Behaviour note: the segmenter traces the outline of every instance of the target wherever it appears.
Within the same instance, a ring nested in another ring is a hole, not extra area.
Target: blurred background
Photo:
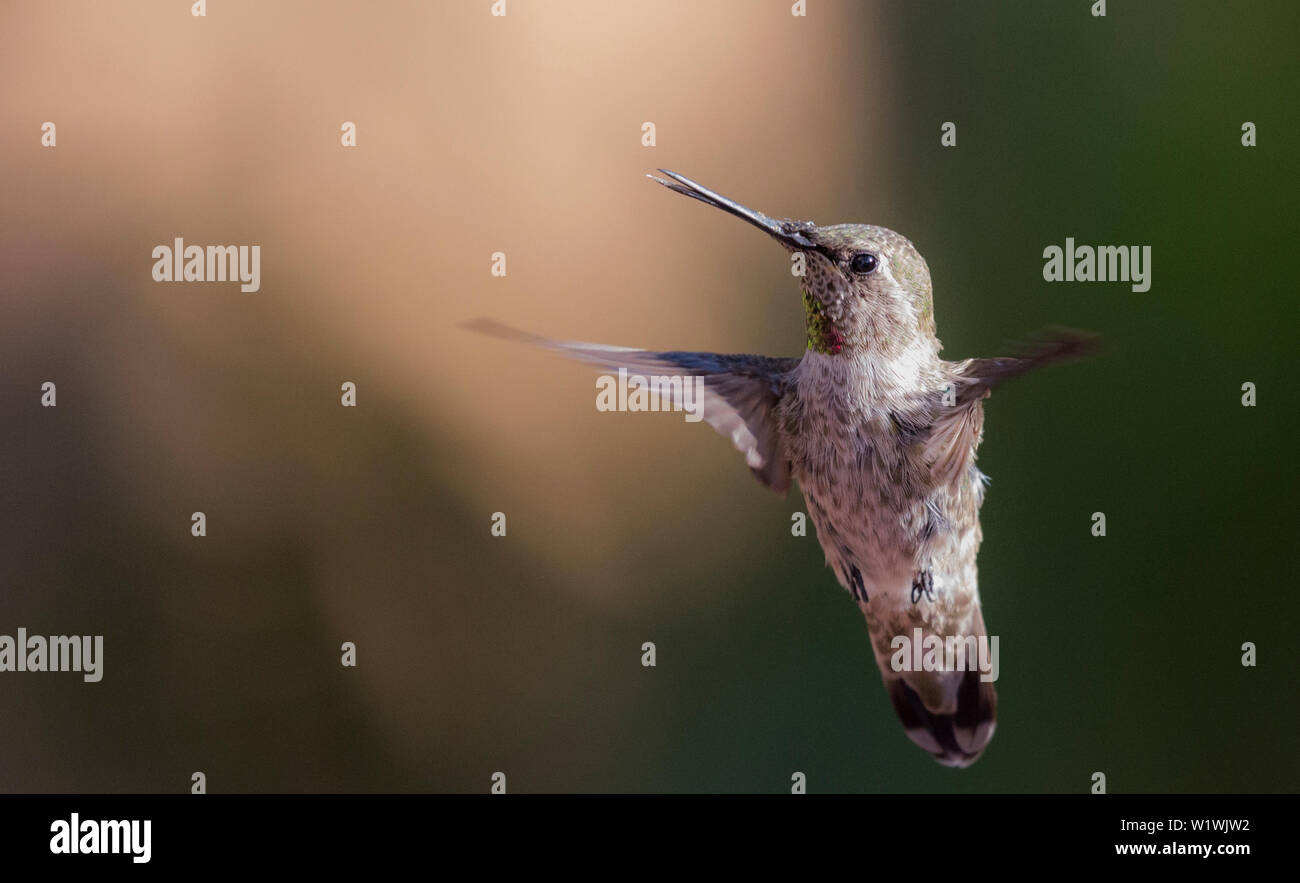
[[[0,791],[183,792],[201,770],[211,791],[486,791],[499,769],[513,791],[787,791],[796,770],[814,791],[1085,792],[1101,770],[1112,792],[1296,791],[1296,655],[1294,289],[1297,6],[1293,3],[1115,2],[1097,19],[1086,2],[809,2],[806,18],[777,2],[509,2],[505,18],[477,2],[215,2],[197,19],[186,2],[55,2],[0,7],[0,265],[0,634],[104,634],[104,681],[67,674],[0,674]],[[930,262],[946,358],[1000,355],[1005,342],[1052,323],[1101,332],[1106,356],[1027,377],[991,398],[979,464],[990,476],[980,568],[986,622],[1000,638],[999,728],[985,756],[968,771],[942,769],[903,737],[874,667],[861,615],[827,569],[815,537],[790,536],[799,491],[782,500],[754,482],[727,441],[677,415],[597,413],[589,369],[459,329],[482,314],[551,336],[654,348],[799,354],[803,314],[784,253],[751,227],[665,191],[642,176],[666,166],[774,216],[882,224],[908,235]],[[1080,243],[1152,245],[1153,285],[1044,283],[1042,250],[1070,236]],[[260,244],[263,285],[154,283],[152,249],[181,235],[190,244]],[[357,383],[358,408],[340,407],[342,382]],[[42,382],[57,382],[57,408],[40,407]],[[356,642],[358,667],[340,666],[341,642]],[[1258,125],[1258,148],[1240,146],[1242,122]],[[40,146],[42,122],[57,123],[57,148]],[[1258,644],[1258,667],[1239,664],[1244,641]],[[357,123],[357,147],[340,146],[342,122]],[[1258,384],[1258,407],[1241,407],[1244,381]],[[193,511],[207,513],[207,537],[190,536]],[[944,121],[957,124],[957,147],[939,146]],[[1107,537],[1090,535],[1092,512],[1108,515]],[[492,512],[507,514],[507,537],[490,535]],[[644,641],[657,644],[657,668],[640,665]],[[507,277],[490,275],[495,251],[507,253]]]

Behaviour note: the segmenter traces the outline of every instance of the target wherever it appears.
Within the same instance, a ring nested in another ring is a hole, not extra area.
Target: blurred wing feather
[[[935,395],[930,431],[925,437],[925,458],[937,480],[944,484],[953,484],[966,475],[971,462],[973,450],[981,438],[983,423],[982,400],[990,395],[993,388],[1038,367],[1085,357],[1097,349],[1098,337],[1089,333],[1061,328],[1052,328],[1039,333],[1035,339],[1021,346],[1022,354],[1015,357],[969,359],[954,365],[953,376],[955,405],[942,405],[943,394]]]
[[[472,330],[505,339],[537,345],[598,366],[608,371],[626,369],[629,379],[674,376],[703,378],[704,395],[701,406],[703,419],[732,442],[758,480],[778,493],[784,493],[790,484],[790,466],[776,423],[775,408],[783,393],[787,375],[797,366],[799,359],[677,351],[661,352],[580,342],[557,341],[513,329],[491,320],[481,319],[465,324]]]

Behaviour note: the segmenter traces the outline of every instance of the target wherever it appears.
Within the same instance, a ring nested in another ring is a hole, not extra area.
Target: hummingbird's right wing
[[[798,365],[800,359],[676,351],[659,352],[589,343],[557,341],[520,331],[486,318],[464,323],[468,329],[500,338],[541,346],[614,372],[623,367],[630,378],[639,377],[648,383],[652,376],[702,377],[704,389],[702,417],[742,453],[755,478],[776,492],[785,493],[790,485],[790,464],[776,423],[775,408],[784,392],[787,375]]]

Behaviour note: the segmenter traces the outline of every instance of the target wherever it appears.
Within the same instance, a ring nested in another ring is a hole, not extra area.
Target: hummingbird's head
[[[864,224],[844,224],[820,227],[810,222],[774,219],[729,200],[680,175],[661,169],[671,180],[655,179],[669,188],[740,217],[771,235],[792,254],[792,272],[801,279],[809,349],[827,355],[874,353],[889,358],[915,347],[937,352],[930,276],[927,264],[908,239],[888,229]]]

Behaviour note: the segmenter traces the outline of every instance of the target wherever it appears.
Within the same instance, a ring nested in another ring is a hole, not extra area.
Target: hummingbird
[[[1066,329],[1050,329],[1013,356],[947,361],[939,357],[930,271],[911,241],[885,227],[777,219],[745,207],[675,172],[659,169],[665,177],[647,176],[672,190],[740,218],[768,234],[793,255],[802,255],[801,295],[805,314],[806,350],[800,357],[652,350],[550,340],[483,318],[466,323],[472,330],[545,347],[613,371],[646,379],[670,374],[703,380],[703,419],[732,442],[758,481],[783,496],[796,479],[829,568],[865,617],[874,658],[889,697],[907,736],[944,766],[967,767],[982,755],[996,728],[997,695],[992,681],[971,664],[956,670],[900,664],[900,640],[988,639],[978,589],[976,559],[982,536],[979,515],[988,479],[974,464],[983,433],[983,402],[998,385],[1037,367],[1083,356],[1092,350],[1094,336]]]

